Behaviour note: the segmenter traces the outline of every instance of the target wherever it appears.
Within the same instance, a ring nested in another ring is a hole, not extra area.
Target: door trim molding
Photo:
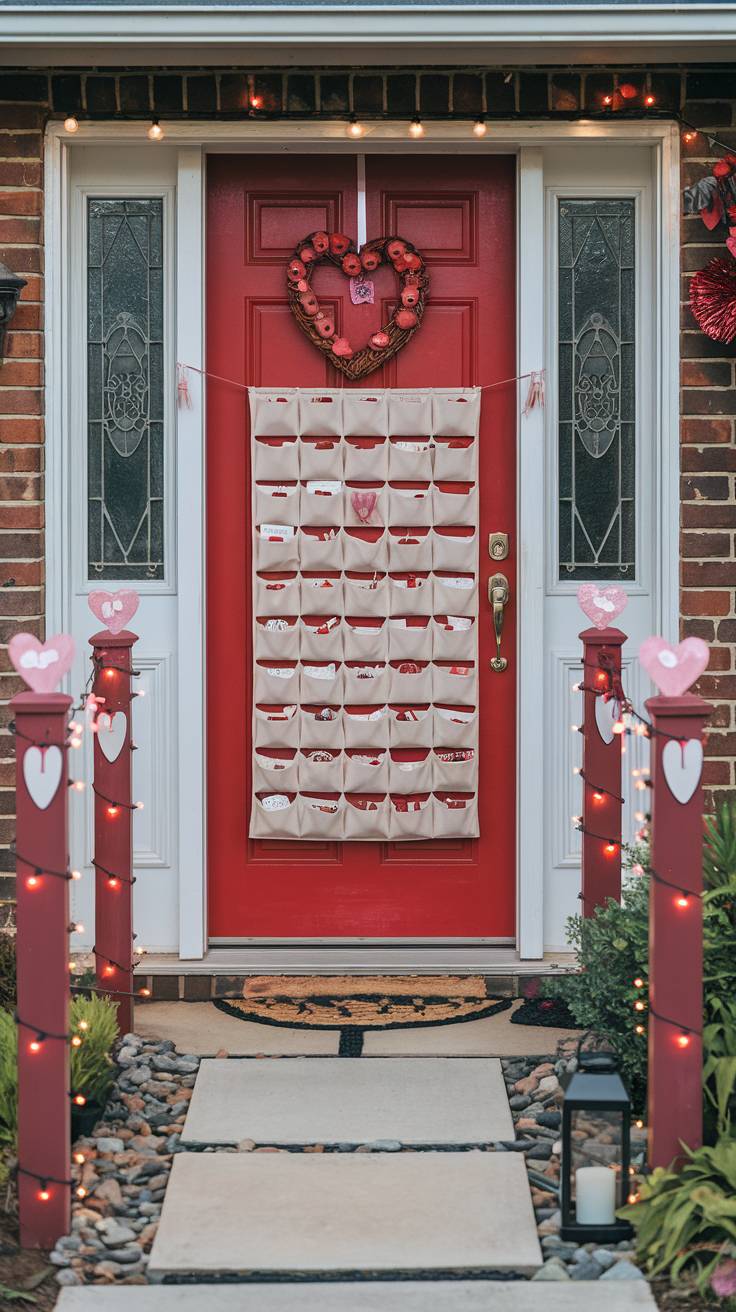
[[[676,124],[661,121],[497,123],[485,141],[469,140],[467,123],[432,123],[429,141],[409,141],[404,121],[370,124],[360,151],[444,153],[449,148],[469,153],[517,153],[519,161],[517,320],[519,373],[541,366],[545,360],[543,146],[574,141],[648,142],[657,148],[656,188],[657,296],[657,436],[659,463],[658,539],[662,545],[657,567],[660,631],[668,637],[677,633],[678,599],[679,443],[678,433],[679,313],[678,241],[679,221],[679,136]],[[205,698],[204,631],[205,601],[204,546],[204,388],[197,374],[189,373],[192,409],[178,409],[176,446],[185,445],[189,457],[177,466],[178,577],[188,582],[179,595],[178,707],[180,742],[178,776],[181,827],[179,883],[180,957],[201,960],[206,953]],[[524,959],[543,958],[543,837],[538,802],[544,778],[539,740],[542,725],[544,557],[539,558],[540,524],[544,523],[543,440],[544,417],[538,410],[519,422],[518,453],[519,614],[517,630],[519,670],[517,772],[518,898],[517,945]],[[45,217],[48,299],[46,321],[47,598],[46,618],[49,631],[62,630],[68,621],[70,580],[66,554],[69,343],[65,345],[64,328],[69,292],[66,270],[69,150],[91,145],[138,144],[142,150],[156,149],[144,139],[144,123],[82,123],[72,142],[59,122],[47,126],[45,150]],[[205,151],[356,152],[343,123],[246,122],[167,123],[166,141],[180,146],[177,195],[176,357],[200,369],[204,358],[205,267],[203,254]],[[528,384],[519,385],[519,413]]]

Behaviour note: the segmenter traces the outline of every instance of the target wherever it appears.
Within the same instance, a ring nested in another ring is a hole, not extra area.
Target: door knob
[[[501,643],[505,608],[509,598],[509,584],[505,575],[498,573],[490,577],[488,581],[488,596],[492,609],[493,626],[496,643],[496,656],[490,660],[490,668],[495,672],[502,672],[507,668],[508,662],[506,658],[501,655]]]

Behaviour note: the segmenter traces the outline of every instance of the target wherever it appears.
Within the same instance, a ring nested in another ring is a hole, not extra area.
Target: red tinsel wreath
[[[701,330],[715,341],[729,343],[736,338],[736,261],[714,258],[692,278],[690,289],[690,303],[693,314]]]

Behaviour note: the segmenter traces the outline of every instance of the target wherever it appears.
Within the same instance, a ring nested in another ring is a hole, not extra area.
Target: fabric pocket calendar
[[[387,567],[388,556],[387,549],[387,534],[384,528],[373,528],[361,529],[348,527],[343,530],[343,562],[346,570],[355,571],[384,571]]]
[[[432,431],[435,436],[454,437],[471,437],[477,433],[480,414],[481,392],[478,387],[468,389],[434,389],[432,397]]]
[[[343,785],[343,774],[342,751],[338,749],[314,748],[301,750],[298,755],[299,791],[341,792]]]
[[[344,460],[345,478],[351,480],[366,480],[385,479],[388,471],[387,441],[385,437],[379,439],[361,438],[346,438],[344,444]]]
[[[254,644],[256,660],[297,660],[299,656],[299,629],[297,617],[272,617],[257,617],[254,626],[255,640]]]
[[[298,791],[298,772],[297,753],[292,749],[288,755],[278,755],[278,749],[256,749],[253,758],[253,788],[255,792],[280,792],[293,793]]]
[[[388,707],[384,705],[369,706],[346,704],[343,713],[344,739],[346,748],[387,748],[389,739],[389,724]]]
[[[257,703],[281,704],[299,701],[299,673],[297,663],[282,663],[257,661],[254,667],[253,677],[254,685],[254,698]]]
[[[296,571],[299,566],[299,551],[297,533],[293,526],[279,524],[260,524],[256,526],[255,541],[255,563],[257,571],[270,572],[285,572]]]
[[[445,482],[440,483],[433,484],[433,521],[435,525],[477,525],[477,499],[475,485],[471,483]]]
[[[431,569],[431,542],[430,529],[420,526],[414,527],[408,526],[400,528],[390,527],[388,531],[388,553],[389,569],[396,572],[417,571],[426,571]]]
[[[341,703],[343,696],[343,674],[341,665],[333,661],[319,664],[302,663],[300,669],[300,702],[310,704],[321,701],[330,704]]]
[[[342,563],[342,533],[340,527],[330,526],[312,528],[301,526],[299,534],[299,556],[302,570],[318,572],[339,569]]]
[[[299,432],[301,436],[340,436],[342,432],[342,389],[330,391],[326,389],[321,392],[302,391],[299,395]]]
[[[434,460],[434,478],[436,482],[445,481],[461,481],[468,478],[477,479],[477,444],[473,438],[437,438],[435,439]]]
[[[386,487],[384,483],[369,483],[345,482],[344,521],[345,526],[364,527],[384,527],[387,521],[388,503]]]
[[[388,395],[388,426],[390,436],[418,436],[432,433],[432,406],[430,393],[391,391]]]
[[[313,705],[301,705],[298,726],[300,745],[304,748],[343,748],[343,714],[341,706],[311,704]]]
[[[343,446],[341,438],[325,437],[323,438],[301,438],[299,445],[299,458],[300,476],[302,481],[321,480],[343,480]]]
[[[301,589],[299,577],[294,573],[289,575],[275,576],[255,575],[253,606],[256,616],[291,616],[300,614],[301,604]]]
[[[386,393],[381,388],[373,392],[368,391],[362,392],[354,388],[343,392],[343,432],[366,437],[376,436],[383,437],[388,433],[388,407]]]
[[[256,748],[260,747],[283,748],[296,748],[299,744],[299,732],[298,707],[296,702],[288,705],[274,704],[255,705],[253,714],[255,743]]]
[[[347,749],[344,754],[343,787],[345,793],[368,793],[388,791],[388,751],[385,747],[372,750],[367,749]]]
[[[473,661],[442,663],[432,663],[432,699],[435,703],[455,705],[477,703],[477,668]]]
[[[392,618],[388,620],[389,660],[423,660],[431,646],[430,620],[428,616],[406,616],[398,618]]]
[[[476,644],[476,619],[470,616],[434,616],[432,622],[432,648],[433,660],[447,661],[464,660],[472,662],[475,658]]]
[[[391,526],[405,526],[418,525],[427,527],[431,524],[433,507],[432,486],[427,483],[410,485],[389,485],[388,494],[388,521]]]
[[[362,663],[386,661],[388,645],[387,636],[387,620],[377,620],[362,616],[354,616],[347,614],[344,620],[344,660]]]
[[[399,795],[390,795],[389,837],[393,841],[427,839],[433,837],[431,796],[411,798]]]
[[[302,481],[301,490],[301,523],[306,526],[316,525],[329,526],[341,524],[343,514],[343,482],[335,479],[323,479]]]
[[[439,748],[460,747],[472,747],[477,740],[478,728],[478,715],[475,705],[434,705],[434,742]]]
[[[254,794],[249,833],[250,837],[266,839],[294,839],[301,836],[299,820],[297,814],[297,798],[284,793],[280,794],[271,793],[260,797]]]
[[[307,795],[300,793],[297,799],[300,837],[307,839],[318,839],[328,842],[340,841],[343,836],[344,799],[340,796],[335,797]]]
[[[465,838],[476,837],[479,835],[477,798],[474,794],[461,797],[450,797],[443,794],[432,798],[434,838]]]
[[[302,660],[314,660],[324,662],[341,660],[343,653],[342,629],[340,617],[333,615],[307,615],[300,618],[300,652]]]
[[[357,841],[372,839],[388,839],[389,802],[387,797],[344,797],[344,838]]]
[[[390,664],[390,703],[420,704],[432,701],[432,668],[430,664],[407,660]]]
[[[327,612],[331,614],[338,614],[342,612],[343,606],[343,583],[341,575],[329,574],[323,574],[302,571],[301,582],[301,595],[302,611],[306,614]]]
[[[433,445],[427,438],[394,438],[389,441],[388,462],[388,476],[390,480],[431,481],[433,476]]]
[[[391,749],[389,765],[389,788],[391,793],[414,794],[432,790],[433,766],[432,755],[430,751],[419,752],[408,749]]]
[[[389,708],[389,739],[391,747],[399,748],[420,747],[431,747],[433,739],[433,714],[430,705],[418,706],[391,704]]]
[[[369,574],[359,574],[355,572],[346,572],[344,576],[343,589],[345,613],[356,616],[367,615],[378,617],[386,616],[388,585],[386,575],[377,573]]]
[[[389,576],[389,612],[391,616],[414,615],[431,615],[433,610],[432,582],[431,575],[415,574],[410,573],[405,575]]]
[[[390,686],[389,667],[384,663],[359,664],[345,665],[343,675],[344,701],[348,703],[377,704],[388,701]]]
[[[444,575],[435,572],[433,593],[434,601],[434,614],[471,615],[477,614],[477,584],[474,576],[457,574],[453,575],[448,574]]]
[[[276,482],[284,480],[289,481],[299,479],[299,446],[296,436],[286,438],[256,438],[253,443],[253,476],[257,481]]]
[[[435,748],[432,754],[432,790],[467,791],[475,791],[477,787],[477,751],[473,748],[457,748],[453,749]]]
[[[298,483],[256,483],[254,514],[256,523],[277,524],[297,526],[300,520],[300,496]]]
[[[294,388],[276,390],[265,388],[252,388],[249,394],[251,418],[251,432],[256,437],[284,436],[293,437],[299,433],[299,417],[298,390]]]
[[[448,527],[441,530],[433,529],[431,533],[432,543],[432,567],[434,571],[460,571],[467,570],[470,562],[475,566],[477,555],[478,536],[477,531],[469,528],[461,531]]]

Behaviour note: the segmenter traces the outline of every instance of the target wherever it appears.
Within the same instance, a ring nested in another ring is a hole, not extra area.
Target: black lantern
[[[613,1244],[629,1238],[632,1233],[630,1225],[616,1218],[616,1211],[628,1202],[630,1191],[630,1098],[617,1070],[615,1057],[611,1052],[578,1051],[578,1068],[570,1077],[565,1090],[563,1105],[561,1171],[561,1239],[577,1241],[581,1245],[590,1242]]]
[[[26,280],[12,272],[7,266],[0,262],[0,363],[2,362],[5,331],[14,314],[19,296],[22,289],[26,284]]]

